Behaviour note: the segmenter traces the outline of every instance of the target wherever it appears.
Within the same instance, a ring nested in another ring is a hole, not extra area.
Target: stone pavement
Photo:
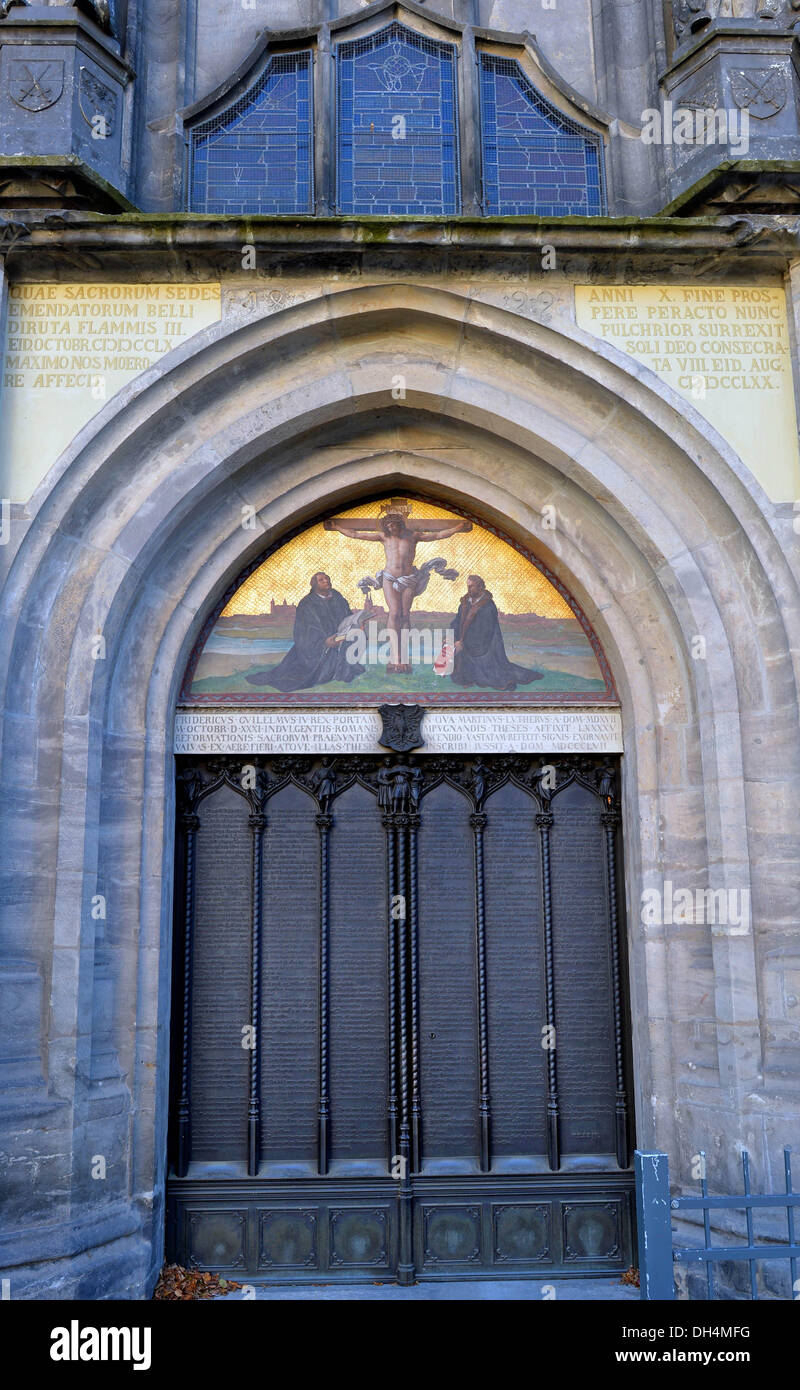
[[[639,1301],[639,1290],[623,1284],[615,1277],[610,1279],[588,1279],[552,1280],[551,1285],[539,1280],[486,1280],[419,1283],[409,1288],[402,1288],[394,1284],[273,1286],[250,1281],[256,1288],[256,1300],[389,1301],[495,1301],[542,1300],[542,1289],[552,1286],[556,1291],[556,1300],[587,1301]],[[242,1290],[219,1297],[232,1301],[243,1299]]]

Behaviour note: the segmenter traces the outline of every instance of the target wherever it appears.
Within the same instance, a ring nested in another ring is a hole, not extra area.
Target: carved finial
[[[533,772],[532,778],[535,791],[543,808],[543,812],[549,814],[551,801],[554,793],[557,788],[557,770],[555,764],[543,764]]]

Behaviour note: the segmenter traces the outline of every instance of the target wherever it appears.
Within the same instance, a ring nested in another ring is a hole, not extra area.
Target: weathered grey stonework
[[[132,201],[154,216],[102,217],[29,206],[0,230],[6,272],[13,281],[222,282],[222,320],[174,349],[104,404],[63,453],[28,503],[13,508],[1,548],[3,744],[0,832],[3,854],[0,1038],[0,1160],[6,1197],[0,1263],[13,1297],[147,1297],[163,1255],[174,817],[173,733],[180,678],[205,618],[241,568],[292,527],[377,490],[415,488],[481,512],[543,558],[581,604],[605,647],[622,700],[625,841],[637,1142],[667,1151],[674,1180],[688,1186],[694,1155],[704,1147],[716,1189],[736,1188],[741,1145],[750,1150],[759,1187],[779,1182],[781,1148],[796,1134],[800,1104],[800,929],[798,922],[800,727],[800,538],[793,503],[772,503],[728,442],[651,370],[575,324],[573,283],[786,284],[797,374],[800,229],[789,217],[643,218],[667,202],[664,154],[634,138],[644,108],[655,105],[669,45],[660,5],[605,2],[592,9],[593,43],[573,44],[574,10],[535,10],[520,0],[429,0],[427,19],[535,33],[540,51],[586,99],[608,113],[613,219],[555,221],[184,218],[181,111],[226,79],[254,45],[264,9],[197,5],[195,27],[167,0],[131,2],[118,30],[121,53],[140,74],[129,85]],[[654,927],[641,920],[641,893],[668,879],[692,889],[713,885],[751,893],[753,931],[740,934],[699,922]],[[362,7],[325,0],[276,0],[269,21],[276,27],[328,25]],[[23,32],[40,35],[53,17],[16,5],[0,18],[0,72]],[[765,24],[761,47],[793,65],[792,40]],[[87,45],[91,20],[68,9],[64,29]],[[401,353],[407,396],[393,400],[390,376]],[[242,269],[242,245],[255,247],[256,270]],[[542,270],[542,247],[555,248],[556,270]],[[120,179],[128,157],[124,124],[119,135]],[[254,508],[256,529],[242,529],[242,505]],[[106,1157],[107,1178],[92,1178],[95,1155]],[[545,504],[556,507],[557,529],[543,525]],[[106,641],[102,660],[91,653],[98,631]],[[36,153],[20,123],[20,149]],[[61,129],[70,141],[75,104]]]
[[[260,0],[244,8],[238,0],[216,0],[183,8],[166,0],[140,0],[108,9],[83,0],[79,5],[17,3],[0,10],[4,59],[0,61],[0,165],[17,171],[24,185],[49,177],[50,206],[111,208],[130,202],[149,211],[175,211],[186,205],[183,117],[249,67],[260,49],[293,34],[315,47],[318,91],[328,105],[333,99],[332,44],[351,25],[378,24],[403,13],[423,32],[448,34],[463,44],[462,104],[473,82],[471,52],[484,40],[524,46],[537,55],[542,88],[568,110],[571,101],[605,132],[609,210],[616,215],[649,215],[676,199],[688,197],[700,206],[705,178],[742,158],[737,142],[699,140],[687,149],[640,139],[650,113],[665,102],[710,103],[713,110],[752,113],[749,159],[792,164],[796,140],[797,33],[800,14],[788,0],[743,0],[735,5],[677,0],[673,35],[656,0],[633,7],[618,0],[547,7],[516,0],[437,0],[423,4],[378,0],[366,7],[354,0]],[[36,92],[22,107],[9,96],[10,64],[35,63],[54,93],[63,67],[63,97],[45,100]],[[332,164],[327,118],[318,122],[318,173]],[[477,152],[469,149],[478,106],[465,124],[462,155],[469,185]],[[86,111],[109,118],[109,136],[99,141],[86,132]],[[25,189],[14,186],[1,198],[7,206],[24,206]],[[474,192],[467,192],[463,212],[477,212]],[[331,211],[330,198],[322,195],[317,212]],[[15,164],[17,145],[30,164]],[[39,206],[46,196],[37,184]],[[769,82],[766,101],[758,95]]]
[[[770,161],[789,167],[796,161],[800,131],[798,124],[798,97],[800,93],[800,59],[796,34],[768,29],[722,29],[716,27],[703,30],[692,47],[685,49],[663,76],[662,88],[674,121],[681,112],[690,112],[696,121],[704,117],[714,138],[694,143],[678,143],[674,138],[665,148],[671,198],[695,186],[720,167],[741,162],[746,167]],[[759,197],[758,178],[751,176],[752,198]]]
[[[462,99],[473,80],[471,54],[481,35],[535,48],[555,90],[557,106],[576,98],[579,108],[608,126],[606,157],[611,210],[621,214],[653,212],[666,201],[666,171],[661,154],[637,140],[643,112],[658,101],[658,74],[666,59],[663,17],[657,4],[632,7],[617,0],[604,0],[597,8],[585,3],[580,18],[574,6],[532,7],[521,0],[442,0],[403,7],[380,0],[367,7],[354,0],[257,0],[245,9],[237,0],[211,0],[184,9],[170,0],[134,0],[116,9],[113,33],[92,20],[90,7],[51,5],[12,6],[0,19],[3,43],[25,48],[28,62],[65,61],[67,98],[37,112],[7,112],[0,136],[0,159],[11,159],[21,138],[27,154],[41,154],[58,186],[51,188],[51,206],[109,208],[128,200],[147,211],[174,211],[186,205],[183,112],[207,97],[250,61],[254,50],[267,39],[280,42],[281,33],[304,32],[318,48],[318,77],[332,102],[333,89],[322,70],[331,64],[331,41],[344,22],[383,22],[394,13],[406,13],[423,32],[449,25],[450,38],[463,36]],[[119,102],[122,146],[86,147],[81,122],[69,97],[78,78],[65,44],[92,47],[92,61],[82,63]],[[463,157],[470,163],[470,130],[477,119],[477,105],[465,128]],[[320,159],[330,165],[333,152],[321,149],[328,121],[319,121]],[[20,206],[25,197],[16,187],[6,205]],[[581,19],[587,41],[575,43],[576,23]],[[462,209],[468,214],[478,210],[469,196]]]
[[[53,205],[99,206],[105,210],[125,205],[130,163],[130,130],[128,88],[133,74],[115,39],[97,23],[84,17],[84,11],[39,5],[12,9],[0,32],[0,169],[10,182],[5,191],[5,203],[42,205],[49,189]]]
[[[465,295],[458,285],[362,284],[357,279],[281,311],[202,334],[110,403],[67,452],[14,527],[3,632],[6,669],[4,840],[7,846],[7,966],[17,1002],[9,1061],[15,1085],[4,1105],[15,1144],[13,1226],[6,1257],[16,1293],[140,1293],[158,1267],[163,1193],[172,814],[169,762],[177,681],[208,607],[250,556],[295,522],[377,485],[425,487],[497,514],[570,585],[600,634],[621,690],[625,744],[625,812],[639,1141],[666,1148],[679,1178],[700,1146],[714,1155],[720,1182],[733,1182],[738,1142],[749,1145],[765,1175],[797,1119],[791,972],[796,969],[797,778],[800,761],[795,692],[798,563],[791,511],[755,499],[731,450],[648,373],[565,323],[549,327]],[[639,921],[639,892],[668,876],[701,887],[712,872],[720,885],[751,890],[755,931],[742,937],[704,926],[647,928]],[[409,395],[401,407],[387,391],[383,356],[402,334]],[[87,1173],[96,1152],[112,1158],[102,1194]],[[542,530],[543,503],[554,502],[561,522],[555,534]],[[257,533],[239,526],[242,501],[256,507]],[[90,901],[99,892],[108,898],[107,921],[93,921]],[[93,632],[107,635],[106,661],[88,656]],[[708,636],[708,658],[691,660],[695,633]],[[35,1193],[36,1234],[28,1228],[31,1193]]]

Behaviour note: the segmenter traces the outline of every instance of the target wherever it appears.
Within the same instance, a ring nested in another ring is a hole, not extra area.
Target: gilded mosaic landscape
[[[208,634],[196,661],[187,698],[280,703],[281,696],[341,695],[343,700],[396,695],[434,699],[466,693],[539,700],[543,697],[603,695],[608,689],[594,649],[570,603],[529,558],[486,528],[437,505],[404,497],[348,509],[303,531],[271,555],[236,589]]]

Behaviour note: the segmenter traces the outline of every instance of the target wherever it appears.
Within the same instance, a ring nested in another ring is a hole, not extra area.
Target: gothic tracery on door
[[[594,1273],[626,1268],[631,1261],[632,1191],[623,926],[619,916],[617,769],[613,757],[442,756],[392,757],[179,758],[179,902],[173,1016],[171,1174],[168,1185],[168,1254],[181,1263],[281,1280],[512,1276],[524,1272]]]

